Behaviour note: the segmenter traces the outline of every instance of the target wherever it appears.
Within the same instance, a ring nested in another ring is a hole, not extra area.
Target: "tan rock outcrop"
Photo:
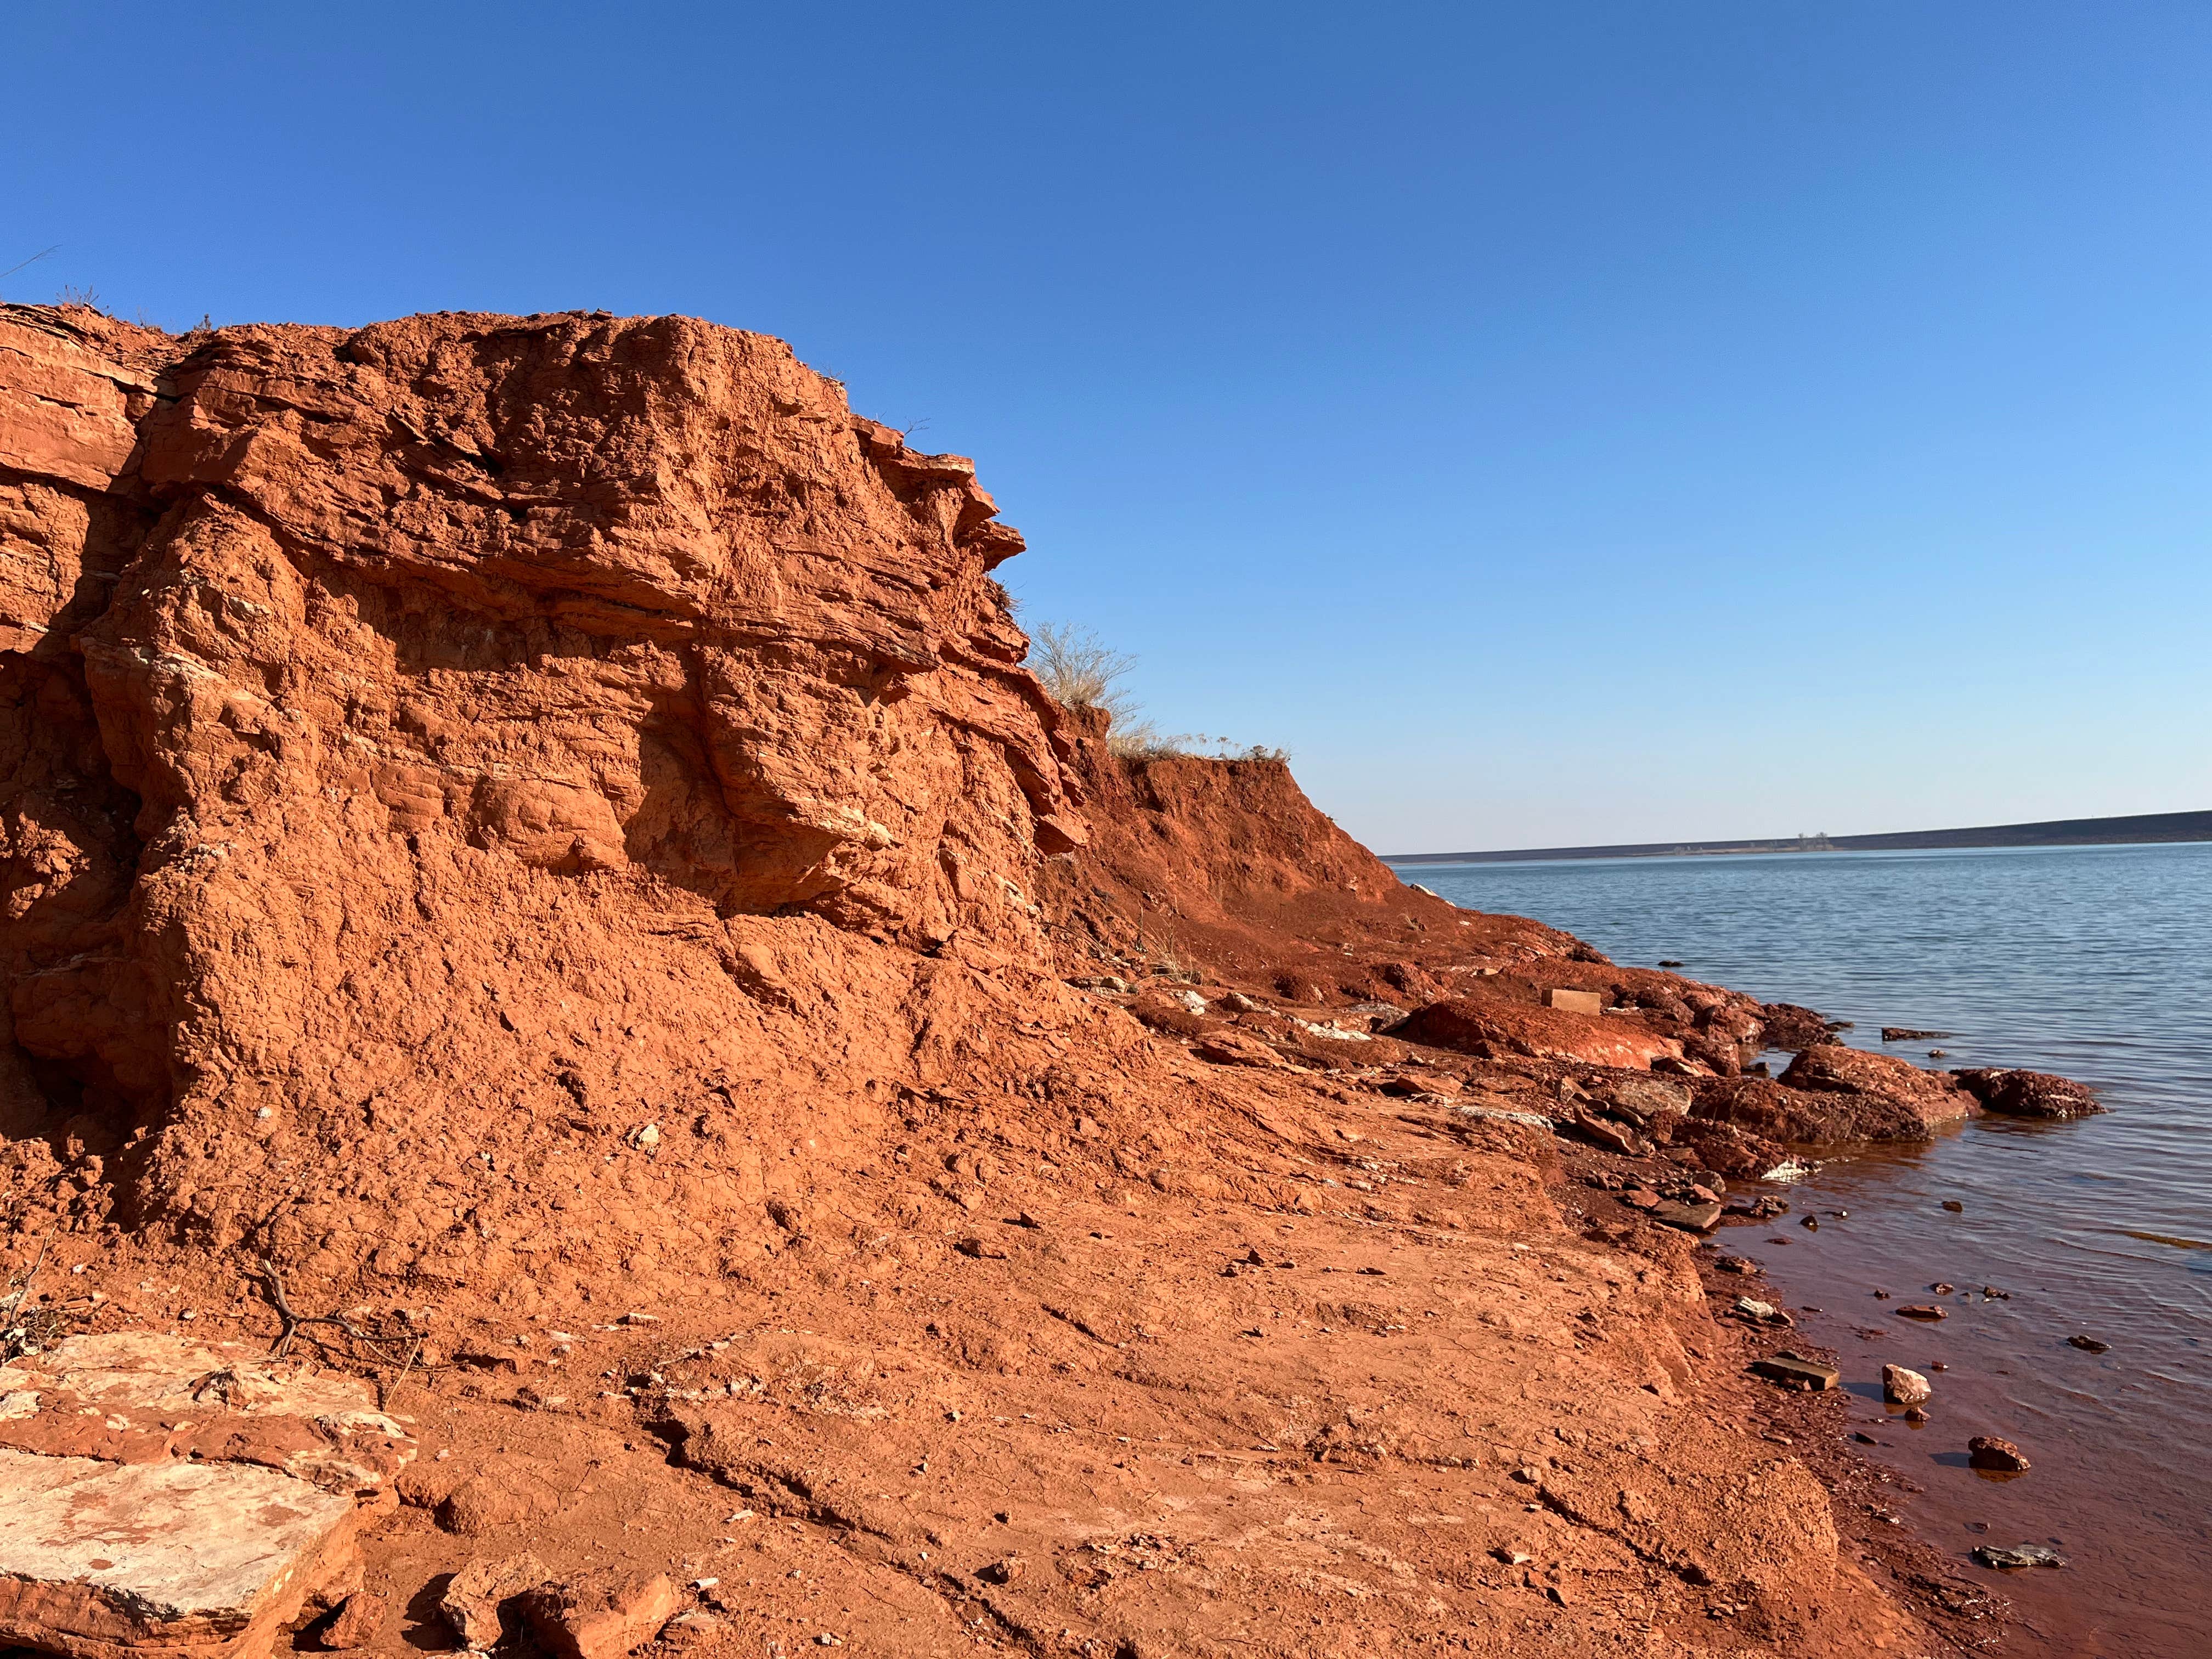
[[[143,1653],[246,1659],[265,1654],[313,1587],[341,1571],[352,1553],[358,1509],[350,1498],[330,1493],[287,1474],[247,1464],[178,1461],[127,1464],[0,1450],[0,1641],[78,1659],[125,1659]]]
[[[370,1384],[232,1344],[203,1344],[161,1333],[122,1331],[72,1338],[0,1367],[0,1640],[82,1659],[156,1653],[256,1659],[295,1619],[308,1597],[342,1580],[356,1563],[354,1540],[362,1516],[393,1506],[392,1480],[412,1454],[412,1437],[376,1408]]]

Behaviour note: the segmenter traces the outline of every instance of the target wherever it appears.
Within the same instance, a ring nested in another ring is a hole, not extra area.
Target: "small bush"
[[[1134,712],[1136,705],[1121,682],[1135,665],[1135,659],[1109,649],[1090,631],[1056,624],[1042,624],[1033,634],[1030,665],[1049,695],[1068,708],[1103,708],[1112,720],[1121,720]]]
[[[1124,760],[1146,762],[1207,752],[1213,759],[1286,761],[1288,751],[1259,745],[1240,748],[1220,738],[1161,732],[1152,720],[1139,717],[1139,706],[1122,682],[1135,665],[1135,658],[1109,649],[1089,630],[1044,623],[1033,633],[1030,666],[1049,695],[1066,708],[1102,709],[1109,719],[1108,751]]]

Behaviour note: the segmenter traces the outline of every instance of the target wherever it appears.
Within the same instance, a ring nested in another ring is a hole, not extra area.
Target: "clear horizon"
[[[1852,839],[1869,836],[1987,832],[2035,827],[2046,823],[2109,823],[2136,821],[2144,817],[2212,816],[2212,808],[2179,809],[2172,813],[2116,815],[1985,824],[1932,824],[1845,830],[1825,829],[1767,836],[1657,837],[1644,841],[1553,844],[1546,847],[1468,848],[1391,851],[1372,848],[1385,862],[1435,859],[1460,855],[1486,857],[1503,853],[1533,852],[1583,852],[1593,848],[1684,847],[1693,849],[1732,848],[1748,842],[1775,850],[1796,851],[1785,844],[1797,839]],[[1837,851],[2043,850],[2048,848],[2098,845],[2127,846],[2166,844],[2153,842],[2056,842],[1977,848],[1876,849],[1840,848]]]
[[[1741,1],[1689,7],[1117,8],[1110,15],[982,4],[796,14],[675,4],[608,15],[580,6],[48,9],[15,20],[1,270],[55,244],[0,295],[46,301],[67,285],[152,322],[360,322],[430,310],[681,312],[780,336],[921,447],[967,453],[1032,550],[1001,570],[1029,621],[1074,623],[1139,659],[1133,687],[1158,726],[1284,747],[1316,804],[1378,851],[1460,850],[1836,835],[2196,810],[2212,801],[2211,294],[2212,13],[2199,6],[1776,9]]]

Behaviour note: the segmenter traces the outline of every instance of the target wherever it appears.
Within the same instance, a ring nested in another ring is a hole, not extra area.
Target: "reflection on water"
[[[1788,1193],[1796,1213],[1819,1210],[1822,1228],[1787,1239],[1740,1227],[1720,1235],[1729,1249],[1758,1259],[1814,1338],[1836,1348],[1854,1395],[1853,1425],[1881,1443],[1861,1448],[1925,1489],[1910,1518],[1971,1573],[2001,1583],[2042,1635],[2027,1651],[2179,1659],[2212,1653],[2201,1608],[2212,1574],[2212,845],[1627,860],[1421,868],[1415,878],[1460,904],[1529,915],[1573,932],[1626,964],[1681,957],[1685,973],[1855,1022],[1844,1040],[1928,1064],[1929,1042],[1881,1043],[1883,1024],[1945,1030],[1943,1065],[2027,1065],[2097,1085],[2112,1113],[2071,1124],[1981,1119],[1920,1146],[1868,1150],[1826,1162]],[[1933,1370],[1932,1421],[1916,1429],[1878,1403],[1883,1363]],[[1964,1467],[1966,1438],[1987,1432],[2018,1442],[2033,1463],[2027,1476],[1991,1482]],[[1966,1559],[1983,1543],[2051,1545],[2069,1568],[1996,1573]],[[1935,1301],[1949,1317],[1926,1326],[1897,1316],[1900,1304]],[[2100,1355],[2067,1345],[2075,1334],[2111,1344]]]

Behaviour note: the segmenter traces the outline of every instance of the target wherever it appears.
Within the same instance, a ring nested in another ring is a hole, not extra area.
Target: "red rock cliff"
[[[987,572],[1020,545],[960,457],[915,454],[775,340],[684,319],[423,317],[367,328],[245,327],[178,341],[78,311],[9,308],[0,320],[0,780],[7,910],[0,932],[13,1038],[3,1085],[15,1121],[58,1115],[137,1170],[144,1204],[230,1231],[304,1158],[336,1156],[432,1104],[451,1130],[523,1097],[588,1091],[616,1048],[639,1110],[735,1063],[702,1031],[792,1003],[775,958],[832,932],[937,951],[957,935],[1037,958],[1036,867],[1082,837],[1057,726]],[[546,1065],[545,1031],[570,1001],[621,1006],[623,1029]]]

